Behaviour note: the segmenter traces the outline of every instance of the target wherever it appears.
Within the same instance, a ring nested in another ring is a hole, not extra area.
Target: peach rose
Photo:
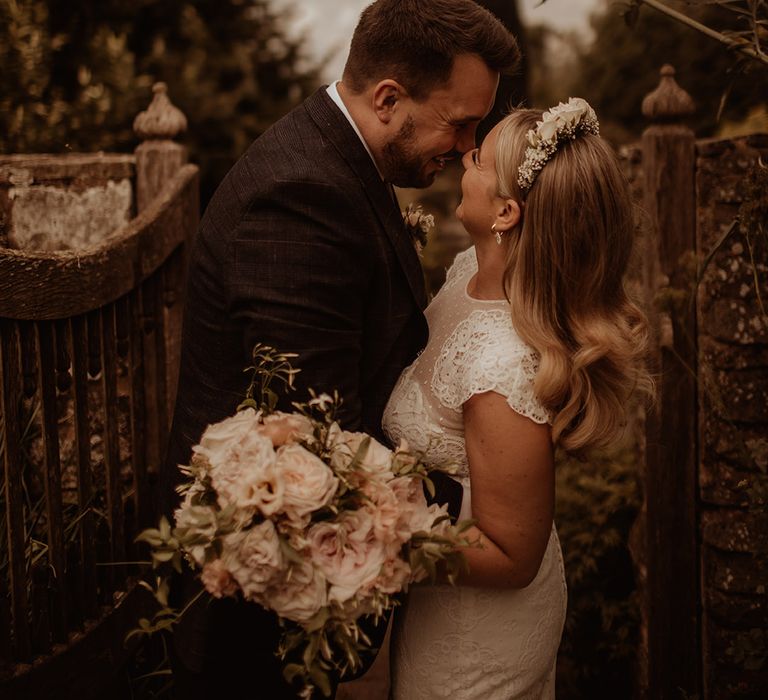
[[[270,439],[275,448],[294,442],[302,436],[311,436],[313,432],[312,423],[305,416],[294,413],[290,414],[278,412],[263,417],[263,421],[259,428],[259,432]]]
[[[332,499],[338,487],[338,481],[333,472],[323,461],[300,445],[294,443],[283,446],[277,452],[277,468],[281,473],[284,485],[282,510],[294,522],[306,523],[311,513],[327,505]]]

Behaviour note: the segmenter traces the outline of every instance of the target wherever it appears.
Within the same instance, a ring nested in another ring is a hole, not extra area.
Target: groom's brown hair
[[[397,80],[415,100],[426,99],[432,90],[450,78],[456,56],[463,54],[474,54],[480,57],[491,70],[506,74],[513,72],[519,67],[520,52],[515,38],[494,15],[471,0],[376,0],[364,10],[353,35],[349,54],[343,76],[344,83],[354,92],[361,94],[369,84],[388,78]]]

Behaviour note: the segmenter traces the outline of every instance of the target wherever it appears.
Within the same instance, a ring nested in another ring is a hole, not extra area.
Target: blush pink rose
[[[331,469],[323,461],[300,445],[293,443],[284,446],[278,449],[276,467],[281,473],[284,486],[282,510],[292,521],[307,524],[310,514],[330,503],[338,488],[338,480]]]
[[[340,603],[344,603],[354,597],[358,592],[369,587],[378,575],[386,558],[384,543],[375,537],[373,519],[369,511],[365,509],[345,512],[336,523],[322,522],[311,527],[307,538],[311,556],[314,563],[323,573],[330,584],[329,599]]]
[[[221,559],[216,559],[205,564],[202,569],[201,580],[206,590],[216,598],[231,597],[237,593],[238,587],[236,582]]]
[[[227,535],[223,538],[224,550],[223,558],[246,599],[257,599],[286,567],[281,551],[278,533],[271,521],[266,520],[248,530]]]
[[[312,423],[303,415],[294,413],[290,414],[280,412],[276,412],[263,418],[263,421],[259,428],[259,432],[270,439],[275,448],[294,442],[304,436],[311,436],[313,432]]]
[[[305,561],[300,565],[294,565],[290,571],[290,575],[282,576],[279,581],[272,585],[262,598],[265,605],[273,610],[282,617],[301,623],[305,623],[312,619],[320,609],[328,605],[327,588],[327,583],[322,573],[314,568],[311,562]]]

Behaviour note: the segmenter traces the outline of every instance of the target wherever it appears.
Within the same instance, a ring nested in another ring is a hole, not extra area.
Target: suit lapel
[[[370,156],[346,118],[330,98],[324,88],[320,88],[317,92],[305,101],[304,106],[309,115],[362,182],[365,193],[394,248],[400,264],[404,271],[415,300],[422,311],[426,306],[427,300],[422,269],[413,243],[406,229],[398,206],[391,197],[389,185],[383,182]]]

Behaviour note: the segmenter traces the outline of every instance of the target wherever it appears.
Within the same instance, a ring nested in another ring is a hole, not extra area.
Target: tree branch
[[[637,5],[646,5],[716,40],[730,48],[739,52],[753,59],[768,65],[768,56],[760,50],[759,44],[753,49],[748,42],[738,40],[708,27],[685,14],[671,8],[658,0],[636,0]]]

